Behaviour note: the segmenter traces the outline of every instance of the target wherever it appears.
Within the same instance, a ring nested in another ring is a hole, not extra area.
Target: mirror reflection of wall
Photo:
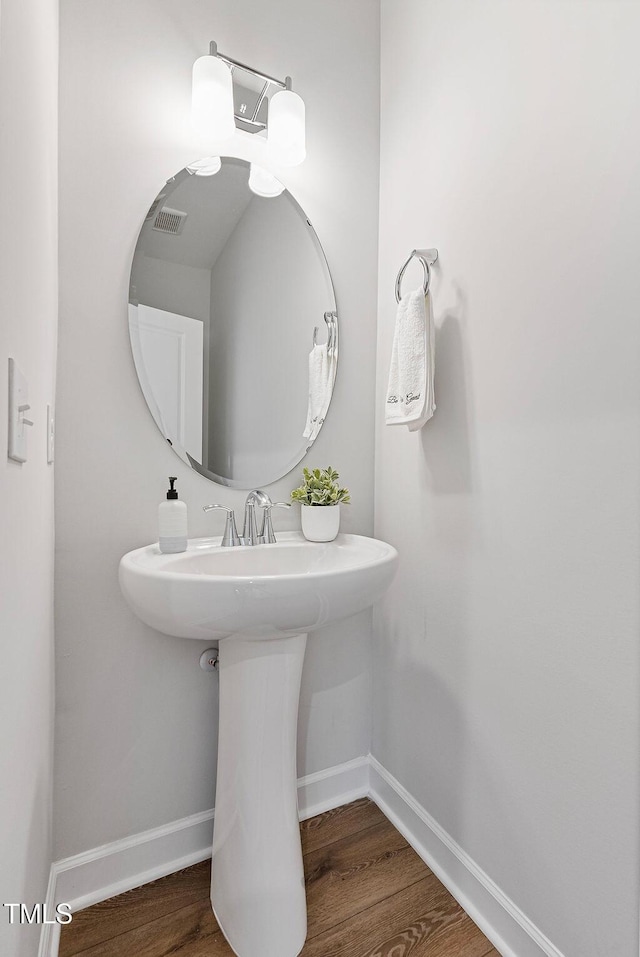
[[[327,339],[323,313],[336,310],[333,290],[323,251],[303,211],[286,189],[278,197],[259,197],[248,188],[249,163],[224,158],[220,172],[209,176],[191,175],[185,170],[168,182],[151,209],[139,236],[131,270],[130,327],[134,356],[142,388],[157,425],[183,459],[220,483],[247,489],[274,481],[296,466],[311,443],[303,436],[307,415],[309,388],[309,359],[314,327],[320,327],[319,341]],[[201,349],[201,376],[193,374],[194,352]],[[194,390],[200,389],[200,398],[194,401]]]

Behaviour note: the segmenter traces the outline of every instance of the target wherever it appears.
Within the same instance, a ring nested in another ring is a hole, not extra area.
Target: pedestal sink
[[[155,544],[127,553],[120,562],[120,584],[127,602],[140,619],[157,630],[178,637],[219,641],[220,705],[218,763],[212,865],[211,901],[220,926],[237,957],[297,957],[306,938],[306,904],[298,819],[296,759],[297,716],[301,674],[308,633],[371,606],[384,592],[394,576],[398,558],[394,547],[372,538],[343,534],[330,543],[308,543],[299,532],[281,533],[278,543],[248,547],[222,548],[218,539],[191,539],[186,553],[163,556]]]

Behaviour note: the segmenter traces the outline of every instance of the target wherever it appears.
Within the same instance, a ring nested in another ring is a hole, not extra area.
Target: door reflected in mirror
[[[249,188],[250,165],[240,159],[223,157],[200,160],[169,180],[150,208],[139,235],[132,263],[129,302],[129,327],[134,360],[141,388],[156,424],[176,453],[196,470],[220,484],[243,489],[267,485],[285,475],[299,463],[316,438],[328,410],[335,379],[338,354],[338,333],[334,290],[322,247],[303,210],[285,188],[276,195],[258,195]]]

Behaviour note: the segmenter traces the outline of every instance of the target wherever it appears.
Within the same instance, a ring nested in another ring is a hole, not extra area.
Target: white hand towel
[[[331,366],[328,355],[326,343],[314,345],[309,355],[309,390],[307,419],[304,431],[303,437],[311,439],[315,438],[323,422],[326,411]]]
[[[329,349],[328,343],[325,345],[326,353],[324,379],[324,385],[319,423],[318,429],[322,425],[325,419],[332,396],[332,387],[335,379],[336,363],[336,356],[333,348]]]
[[[417,431],[431,418],[435,409],[434,386],[435,334],[430,298],[421,288],[402,297],[398,306],[386,400],[386,425],[407,425],[410,431]]]

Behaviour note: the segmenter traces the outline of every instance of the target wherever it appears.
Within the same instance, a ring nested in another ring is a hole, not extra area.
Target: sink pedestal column
[[[307,929],[306,904],[298,815],[296,759],[297,721],[301,675],[307,636],[303,633],[292,637],[256,640],[235,636],[219,641],[220,705],[219,740],[212,865],[211,898],[214,912],[228,942],[239,957],[297,957],[304,944]]]

